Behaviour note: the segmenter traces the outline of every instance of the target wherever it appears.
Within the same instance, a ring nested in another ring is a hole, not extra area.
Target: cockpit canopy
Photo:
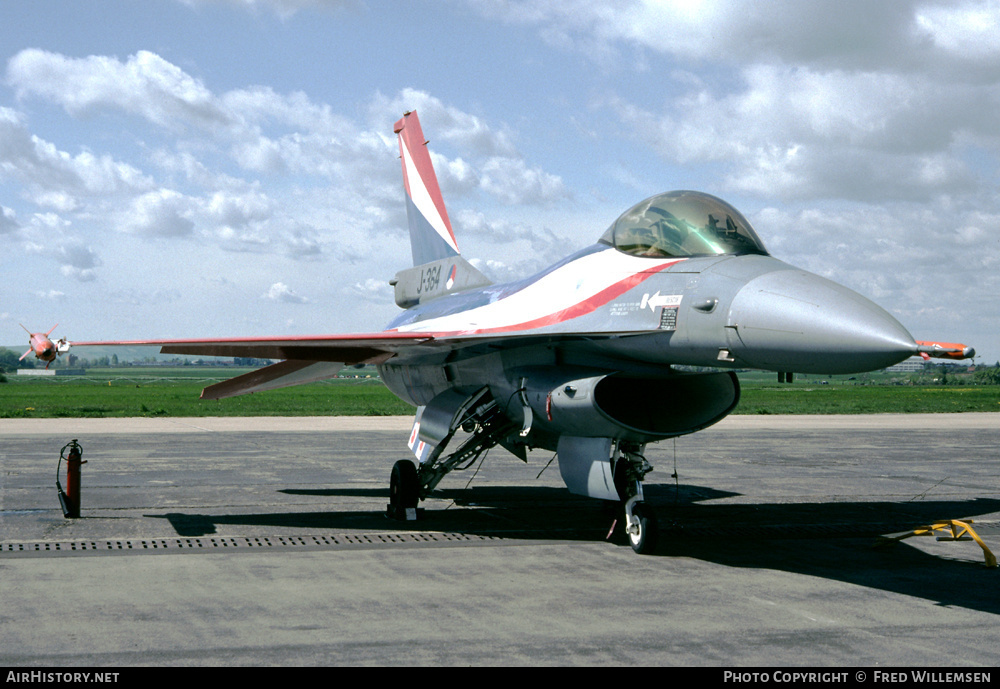
[[[691,191],[673,191],[654,196],[634,206],[619,217],[599,240],[631,255],[655,257],[681,257],[750,254],[767,255],[767,251],[749,223],[737,210],[720,199],[704,193]]]

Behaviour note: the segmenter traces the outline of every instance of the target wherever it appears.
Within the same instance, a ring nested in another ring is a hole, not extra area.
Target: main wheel
[[[389,510],[396,519],[407,519],[406,510],[410,508],[414,509],[418,506],[420,485],[418,474],[415,464],[410,460],[399,460],[394,465],[391,473],[390,484],[390,497]]]
[[[637,523],[637,528],[626,528],[629,541],[632,548],[637,554],[648,554],[654,552],[658,536],[658,527],[655,514],[652,510],[641,503],[633,505],[633,516]]]

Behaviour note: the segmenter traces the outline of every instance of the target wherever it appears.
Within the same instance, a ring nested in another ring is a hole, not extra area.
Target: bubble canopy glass
[[[599,240],[631,255],[655,257],[679,257],[754,254],[767,255],[767,251],[749,223],[736,209],[720,199],[704,193],[691,191],[671,191],[651,197],[629,209],[616,220]]]

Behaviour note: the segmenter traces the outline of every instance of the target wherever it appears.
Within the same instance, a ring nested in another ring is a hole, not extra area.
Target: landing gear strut
[[[658,527],[655,514],[651,507],[645,504],[642,487],[642,480],[653,468],[641,454],[643,446],[622,441],[618,446],[614,464],[614,478],[616,487],[623,500],[623,507],[625,522],[625,531],[632,549],[638,554],[648,554],[654,552],[658,537]]]
[[[417,519],[422,510],[417,507],[420,500],[426,498],[449,471],[465,469],[472,465],[481,455],[515,430],[516,426],[504,415],[488,390],[484,387],[463,401],[455,412],[446,406],[444,418],[451,418],[447,426],[437,429],[440,434],[425,455],[418,454],[421,462],[419,468],[412,460],[398,460],[393,467],[390,482],[390,501],[387,507],[387,516],[394,519],[408,521]],[[470,434],[454,452],[444,456],[443,451],[459,428]],[[418,430],[421,416],[418,412],[412,438],[419,439]],[[435,410],[437,424],[441,422],[440,410]],[[424,419],[426,424],[429,414],[425,414]]]

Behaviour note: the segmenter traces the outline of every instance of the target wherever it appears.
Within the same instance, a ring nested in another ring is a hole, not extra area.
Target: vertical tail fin
[[[455,238],[416,112],[412,111],[405,114],[395,125],[394,130],[399,140],[414,268],[400,271],[390,283],[394,286],[396,303],[404,309],[453,293],[490,285],[491,281],[461,256]]]
[[[433,261],[459,255],[459,251],[422,131],[416,111],[412,111],[405,114],[394,126],[394,132],[398,135],[402,165],[414,267]]]

